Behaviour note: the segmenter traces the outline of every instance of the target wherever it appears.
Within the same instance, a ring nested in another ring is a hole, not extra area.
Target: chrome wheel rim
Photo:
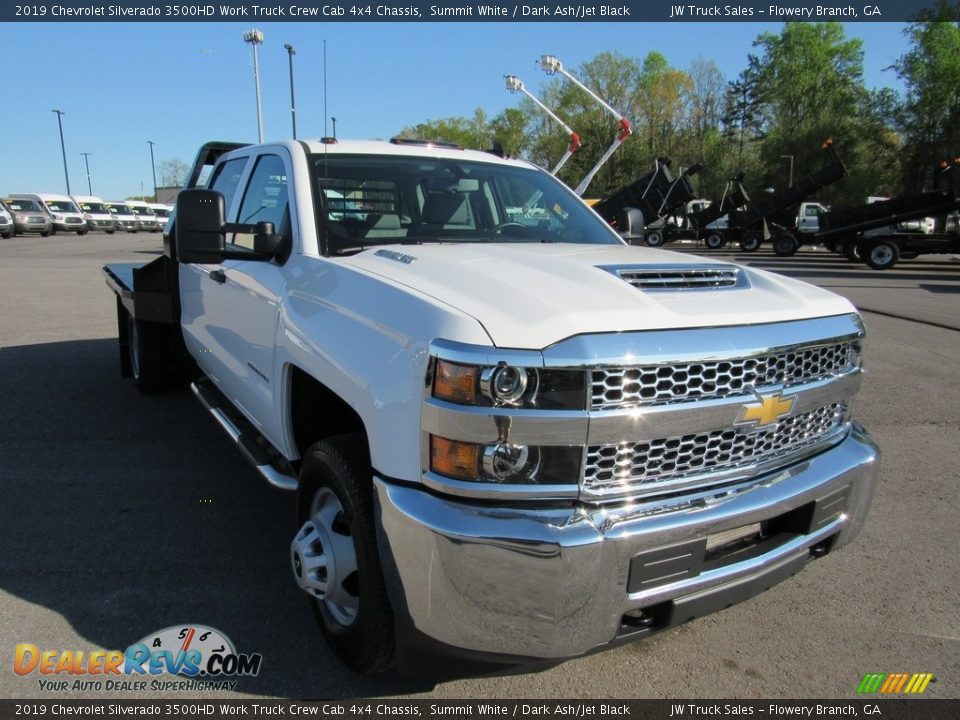
[[[342,626],[347,627],[355,623],[359,607],[359,587],[356,554],[350,529],[342,505],[334,492],[325,486],[316,492],[311,502],[310,517],[297,533],[291,545],[291,558],[295,579],[302,589],[324,605],[332,618]]]

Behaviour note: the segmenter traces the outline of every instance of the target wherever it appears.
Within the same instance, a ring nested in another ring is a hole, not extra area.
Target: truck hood
[[[650,291],[638,289],[612,271],[625,266],[732,266],[726,261],[642,247],[551,244],[439,244],[377,246],[341,260],[347,265],[374,274],[435,298],[477,319],[497,347],[542,349],[566,338],[582,334],[768,323],[843,314],[856,311],[848,300],[828,291],[781,275],[739,266],[750,282],[743,288]]]

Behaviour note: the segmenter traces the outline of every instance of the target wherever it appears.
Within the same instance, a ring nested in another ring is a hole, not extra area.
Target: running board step
[[[200,402],[238,447],[241,453],[268,483],[282,490],[297,490],[298,480],[294,475],[280,471],[272,463],[269,452],[261,445],[266,442],[263,437],[253,426],[207,378],[203,378],[191,384],[191,389]]]

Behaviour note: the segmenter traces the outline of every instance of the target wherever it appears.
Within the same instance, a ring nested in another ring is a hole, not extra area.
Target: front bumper
[[[52,223],[37,223],[15,222],[15,229],[17,233],[41,233],[45,232],[49,233],[53,228]]]
[[[614,507],[510,508],[458,501],[375,477],[382,564],[391,600],[400,621],[409,623],[415,631],[460,653],[534,660],[563,659],[674,625],[753,596],[798,571],[808,560],[852,541],[862,528],[876,483],[879,450],[856,424],[843,442],[817,455],[759,478],[705,492]],[[763,543],[718,559],[703,557],[707,537],[760,522],[776,534]]]

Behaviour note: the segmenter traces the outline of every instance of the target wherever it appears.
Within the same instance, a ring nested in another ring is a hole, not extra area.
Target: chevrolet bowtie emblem
[[[741,427],[747,427],[754,429],[772,425],[782,418],[790,414],[795,404],[796,396],[783,397],[781,393],[762,394],[750,388],[757,400],[746,404],[741,409],[735,425]]]

